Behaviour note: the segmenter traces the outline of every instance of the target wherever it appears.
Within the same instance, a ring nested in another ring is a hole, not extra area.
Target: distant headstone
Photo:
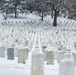
[[[63,57],[63,51],[58,51],[58,54],[57,63],[61,63],[60,62]]]
[[[74,46],[76,50],[76,42],[74,42]]]
[[[18,57],[18,48],[14,48],[14,56],[17,57]]]
[[[58,52],[56,51],[54,51],[54,59],[57,60],[58,58]]]
[[[11,44],[11,48],[12,46],[14,49],[15,45],[16,44]]]
[[[58,50],[63,50],[63,45],[62,45],[60,46],[59,46]]]
[[[18,63],[24,63],[25,65],[27,57],[27,53],[28,51],[24,48],[20,48],[18,52]]]
[[[25,56],[27,60],[28,58],[28,53],[29,49],[27,47],[25,49],[26,53]]]
[[[5,47],[0,47],[0,57],[3,58],[5,57]]]
[[[14,60],[14,48],[8,48],[7,53],[7,59]]]
[[[28,42],[30,41],[26,40],[25,45],[26,46],[30,43]]]
[[[47,57],[48,51],[46,50],[44,50],[43,54],[44,52],[44,61],[47,61]]]
[[[33,44],[32,46],[33,43],[31,41],[28,45],[29,52],[31,52],[32,48]]]
[[[42,46],[42,51],[43,53],[45,48],[46,50],[46,46]]]
[[[42,51],[44,54],[44,61],[47,61],[47,53],[46,46],[42,46]]]
[[[47,64],[54,64],[54,52],[52,51],[48,51],[47,56]]]
[[[72,53],[73,55],[74,61],[75,63],[75,67],[76,65],[76,53],[74,53],[76,52]]]

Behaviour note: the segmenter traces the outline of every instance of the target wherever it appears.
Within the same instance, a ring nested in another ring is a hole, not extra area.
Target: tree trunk
[[[42,13],[41,19],[43,22],[43,17],[44,19],[43,14],[43,10]]]
[[[53,19],[53,8],[52,6],[52,11],[51,16]]]
[[[15,7],[15,18],[17,18],[17,13],[16,4]]]
[[[57,26],[57,12],[58,11],[54,10],[54,15],[53,26]]]

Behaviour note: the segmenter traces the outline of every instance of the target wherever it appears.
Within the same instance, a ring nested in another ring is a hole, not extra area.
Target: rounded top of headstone
[[[28,49],[28,46],[24,47],[27,49]]]
[[[68,49],[64,52],[69,53],[71,53],[71,51],[72,50]]]
[[[32,52],[34,55],[38,54],[42,54],[43,56],[43,54],[39,47],[35,47],[33,51]]]
[[[65,51],[64,58],[70,58],[71,56],[71,51],[72,50],[68,49]]]

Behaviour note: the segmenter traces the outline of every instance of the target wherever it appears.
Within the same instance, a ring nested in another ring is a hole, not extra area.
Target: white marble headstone
[[[0,57],[3,58],[5,57],[5,47],[0,47]]]
[[[14,60],[14,48],[8,48],[7,51],[7,59]]]
[[[32,53],[32,65],[31,68],[32,66],[31,71],[31,75],[44,75],[44,58],[43,54],[36,50],[36,51]]]
[[[27,55],[27,50],[24,48],[19,48],[18,53],[18,63],[24,63],[25,65],[26,61]]]
[[[63,51],[58,51],[58,54],[57,63],[60,63],[61,59],[62,59],[64,54],[63,55]]]
[[[75,64],[71,53],[67,52],[68,53],[65,53],[61,61],[60,60],[59,71],[59,75],[75,75]]]
[[[54,64],[54,52],[52,51],[48,51],[47,56],[47,64]]]
[[[76,52],[74,52],[73,54],[72,52],[75,64],[76,67]]]

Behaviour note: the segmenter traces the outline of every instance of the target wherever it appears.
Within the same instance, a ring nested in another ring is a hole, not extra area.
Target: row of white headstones
[[[70,47],[72,46],[72,48],[75,40],[76,34],[76,32],[74,31],[66,31],[62,32],[64,31],[56,28],[53,28],[49,25],[48,25],[46,21],[46,25],[42,24],[43,25],[39,25],[42,23],[39,24],[35,23],[33,25],[29,25],[29,23],[26,25],[24,22],[22,26],[22,24],[18,25],[13,24],[15,25],[10,25],[8,22],[6,26],[6,23],[1,26],[0,27],[0,33],[1,31],[0,35],[0,39],[2,43],[6,43],[6,44],[10,43],[14,43],[18,44],[23,43],[21,44],[26,43],[24,42],[31,39],[31,37],[34,38],[34,37],[36,33],[37,29],[40,30],[41,34],[41,41],[45,40],[44,41],[46,40],[47,44],[49,40],[49,39],[53,41],[51,42],[58,43],[65,46],[66,48],[67,46]],[[31,40],[33,41],[34,39]],[[16,42],[17,41],[19,42]]]
[[[6,38],[4,38],[3,43],[6,42],[6,44],[4,45],[9,44],[11,44],[9,41],[10,40],[16,39],[15,38],[15,36],[16,36],[18,40],[21,40],[20,42],[22,44],[23,44],[26,42],[22,43],[24,42],[21,42],[26,40],[23,38],[25,37],[27,41],[27,38],[29,42],[30,41],[29,45],[27,47],[26,43],[24,46],[25,47],[20,47],[18,50],[18,63],[26,63],[26,61],[25,61],[28,57],[28,51],[34,50],[32,52],[32,70],[31,68],[32,75],[44,75],[44,60],[47,61],[47,64],[54,64],[54,58],[57,59],[58,59],[58,61],[60,64],[60,68],[59,72],[60,70],[60,75],[64,75],[65,72],[66,74],[67,75],[74,75],[74,66],[75,68],[73,61],[69,61],[71,60],[71,58],[70,54],[65,56],[64,53],[66,51],[62,51],[65,49],[59,51],[52,47],[50,46],[53,46],[52,40],[53,41],[57,42],[53,39],[55,39],[59,40],[58,38],[62,38],[60,39],[61,41],[63,36],[65,37],[64,41],[66,39],[65,43],[67,40],[67,39],[71,37],[71,35],[68,35],[68,33],[65,34],[65,31],[63,34],[61,31],[55,30],[48,30],[49,26],[48,27],[48,28],[44,26],[42,26],[43,30],[40,30],[40,36],[41,36],[40,40],[41,44],[39,42],[37,38],[36,37],[35,44],[34,41],[35,37],[34,37],[36,34],[36,30],[37,32],[36,27],[38,30],[38,26],[22,26],[24,27],[20,26],[15,27],[17,26],[10,26],[6,25],[8,26],[2,26],[1,29],[3,32],[1,34],[2,40],[4,36],[5,37],[7,36],[7,38],[7,39],[6,39]],[[12,49],[11,47],[7,49],[7,55],[8,59],[15,59],[14,58],[14,52],[10,49]],[[66,58],[67,61],[68,59],[67,63],[65,63],[64,67],[61,60],[63,56],[64,54],[64,58],[62,59]],[[10,55],[9,49],[11,52],[12,57],[10,58],[8,57],[10,56],[9,53]],[[62,34],[58,36],[57,35],[59,34],[57,33],[61,33]],[[11,34],[14,35],[12,38],[12,36],[10,37]],[[34,43],[34,47],[32,50],[32,47]],[[42,46],[42,51],[40,47],[40,46]],[[13,45],[12,43],[12,47],[14,47],[14,44]],[[0,52],[0,56],[2,53],[3,52]],[[17,27],[17,32],[15,32],[16,30]],[[74,56],[75,59],[75,54],[73,54]],[[7,32],[6,34],[3,33]],[[23,36],[24,31],[25,33]],[[20,39],[24,39],[25,40],[22,40]],[[62,44],[61,42],[59,45]],[[11,33],[9,33],[10,30]],[[74,36],[76,34],[75,32]],[[16,33],[18,35],[15,35]],[[9,39],[8,40],[7,42],[6,40]],[[33,28],[32,30],[30,29]],[[56,32],[51,32],[54,31]],[[46,47],[47,44],[47,49]],[[33,34],[32,32],[33,30]],[[56,35],[57,37],[56,39]],[[3,51],[2,49],[1,51]],[[60,36],[62,37],[59,37]],[[67,46],[67,43],[66,44]]]
[[[32,63],[31,67],[32,65],[31,74],[34,75],[44,75],[44,61],[47,61],[47,64],[54,64],[54,50],[53,49],[50,45],[47,47],[47,48],[46,50],[44,45],[41,49],[41,47],[40,38],[38,37],[36,37],[34,43],[32,51]],[[59,64],[60,62],[59,68],[60,66],[59,75],[65,75],[63,74],[68,75],[76,75],[74,74],[75,72],[75,61],[74,61],[70,50],[65,50],[67,51],[62,50],[60,51],[55,52],[60,54],[57,55],[60,57],[55,56],[58,58],[55,58],[56,59],[58,59]],[[24,47],[20,47],[18,53],[18,63],[26,63],[27,58],[28,60],[28,55],[29,49]],[[12,49],[13,48],[9,48],[7,49],[11,51],[11,54],[13,54]],[[15,59],[13,57],[9,56],[8,57],[8,59]],[[1,54],[4,55],[2,54],[4,53],[0,52],[0,56]],[[7,51],[8,55],[10,55],[9,54]],[[2,51],[4,50],[0,50]]]
[[[32,52],[32,65],[31,74],[34,75],[44,75],[44,58],[45,60],[44,55],[42,51],[40,45],[41,47],[40,42],[38,38],[39,38],[38,36],[35,42],[34,49]],[[59,64],[60,62],[59,69],[59,75],[75,75],[75,62],[72,56],[71,51],[72,50],[67,49],[69,50],[63,51],[65,52],[61,55],[63,56],[60,56],[60,59]],[[52,50],[50,50],[51,48],[51,47],[47,49],[49,49],[48,54],[46,57],[47,57],[47,64],[53,64],[54,60],[54,55]]]

